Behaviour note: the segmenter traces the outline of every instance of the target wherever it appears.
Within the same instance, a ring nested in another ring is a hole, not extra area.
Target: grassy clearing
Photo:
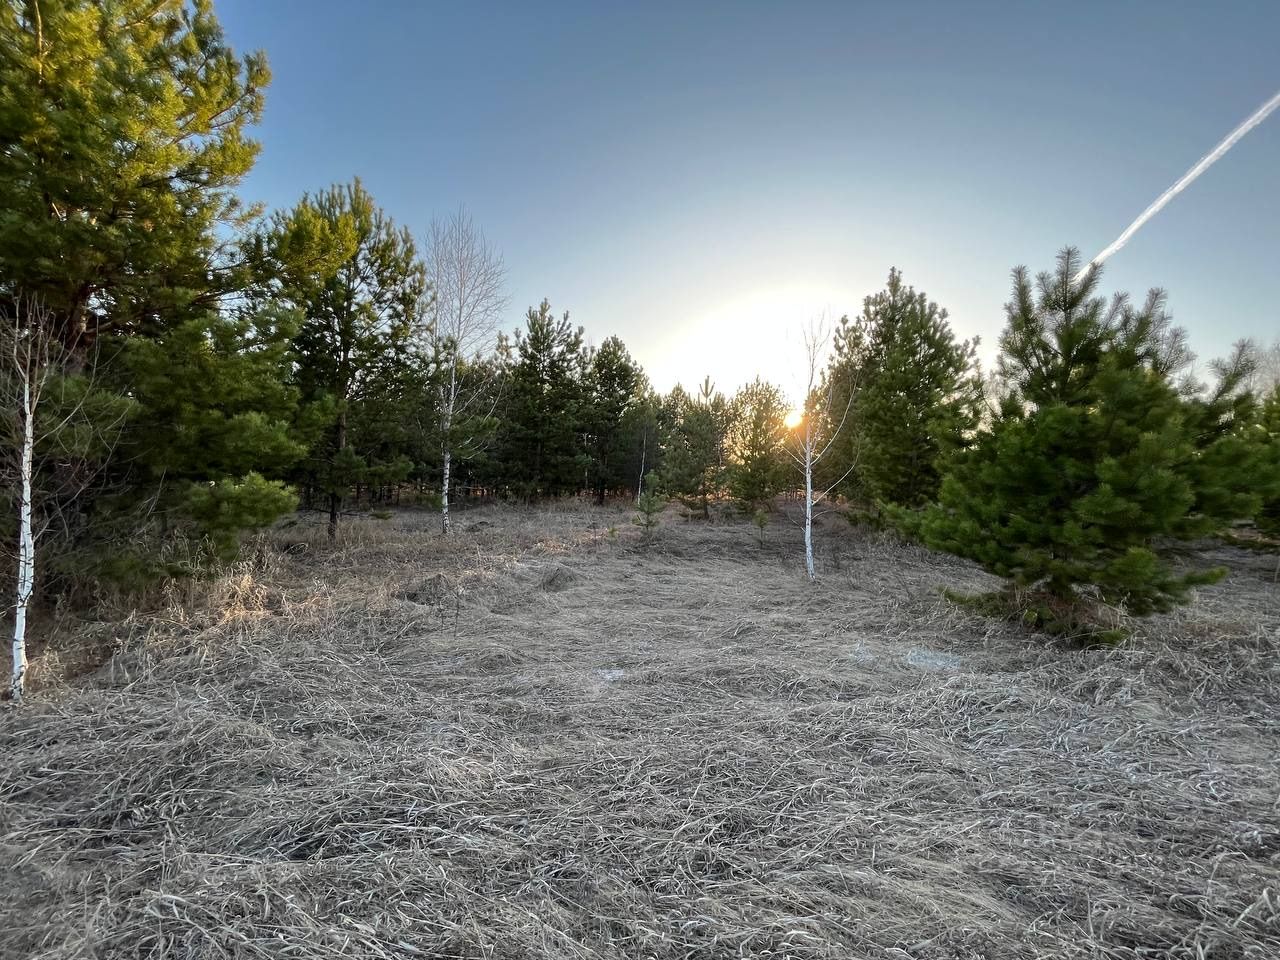
[[[777,521],[762,548],[751,523],[666,524],[646,549],[622,509],[486,509],[461,516],[456,540],[442,541],[430,517],[409,513],[352,523],[336,548],[305,523],[278,531],[228,578],[174,597],[165,613],[83,628],[86,643],[117,650],[95,675],[58,682],[51,657],[32,674],[44,686],[24,709],[0,716],[0,955],[18,957],[471,957],[1272,958],[1280,956],[1280,608],[1269,558],[1231,548],[1216,551],[1233,573],[1188,609],[1138,625],[1135,643],[1117,650],[1046,650],[1007,625],[979,620],[937,596],[943,584],[979,591],[991,582],[968,565],[832,525],[819,535],[821,582],[804,582],[797,529]]]

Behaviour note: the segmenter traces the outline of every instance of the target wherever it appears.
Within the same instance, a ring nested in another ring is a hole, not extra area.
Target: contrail
[[[1092,266],[1099,265],[1123,247],[1140,228],[1235,145],[1246,134],[1265,120],[1280,104],[1280,92],[1278,92],[1235,129],[1147,208],[1122,232],[1118,238],[1100,253],[1076,275],[1073,282],[1079,282]]]

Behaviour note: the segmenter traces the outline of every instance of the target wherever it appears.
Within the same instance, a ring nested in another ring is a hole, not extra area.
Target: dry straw
[[[358,522],[335,548],[303,526],[277,532],[241,570],[160,615],[99,627],[120,649],[97,675],[56,684],[46,668],[26,706],[0,717],[0,956],[20,958],[580,958],[1280,958],[1280,660],[1280,607],[1265,557],[1222,551],[1234,572],[1190,609],[1143,625],[1133,647],[1109,652],[1045,648],[1009,627],[976,619],[937,596],[940,585],[986,586],[971,567],[832,525],[819,533],[819,583],[805,582],[796,532],[780,523],[763,550],[748,523],[665,524],[647,547],[621,511],[492,509],[460,516],[454,542],[440,540],[429,517]]]

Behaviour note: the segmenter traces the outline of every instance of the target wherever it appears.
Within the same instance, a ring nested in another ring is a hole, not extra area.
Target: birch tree
[[[829,334],[824,323],[820,321],[803,330],[805,404],[802,421],[794,428],[788,452],[802,474],[804,483],[804,546],[806,575],[811,582],[816,580],[812,533],[816,507],[825,501],[856,467],[856,458],[840,476],[830,483],[820,486],[815,483],[815,471],[832,450],[845,427],[856,391],[850,384],[838,392],[836,378],[822,375],[823,365],[829,342]],[[837,394],[846,398],[842,405],[836,403]]]
[[[80,356],[79,341],[65,339],[65,331],[56,314],[30,296],[8,303],[0,329],[0,404],[4,412],[3,458],[0,463],[4,499],[16,518],[15,568],[10,695],[17,702],[23,697],[28,666],[27,641],[28,620],[37,577],[37,544],[52,522],[89,487],[116,441],[131,404],[114,394],[95,395],[91,378],[83,374],[68,376],[66,370],[72,357]]]
[[[476,436],[492,410],[494,390],[486,378],[465,375],[469,361],[491,348],[509,299],[505,295],[505,267],[501,253],[491,246],[463,208],[446,218],[432,221],[425,244],[428,276],[435,293],[433,316],[428,330],[431,352],[437,359],[440,383],[437,415],[441,449],[441,520],[443,533],[450,533],[450,496],[454,458],[474,450]]]

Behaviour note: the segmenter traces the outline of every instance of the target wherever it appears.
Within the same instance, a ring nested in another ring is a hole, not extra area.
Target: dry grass
[[[1142,626],[1133,646],[1116,651],[1046,650],[1009,627],[976,619],[937,597],[939,585],[983,586],[982,574],[951,560],[833,527],[822,532],[821,583],[804,583],[794,529],[775,523],[762,550],[749,523],[667,524],[646,550],[624,512],[576,507],[545,511],[489,509],[465,516],[452,543],[419,514],[356,522],[336,549],[305,524],[277,532],[242,569],[200,593],[176,594],[166,615],[85,629],[120,651],[95,677],[54,685],[0,718],[0,956],[38,958],[745,957],[796,958],[1280,958],[1280,660],[1280,608],[1267,557],[1220,550],[1234,574],[1193,607]]]

